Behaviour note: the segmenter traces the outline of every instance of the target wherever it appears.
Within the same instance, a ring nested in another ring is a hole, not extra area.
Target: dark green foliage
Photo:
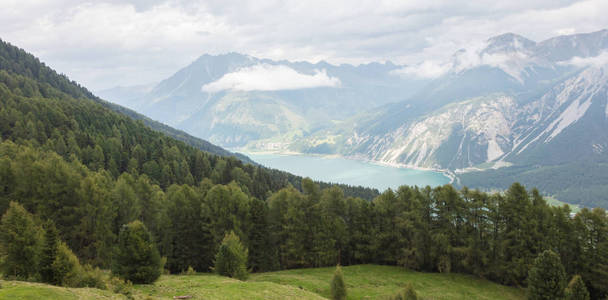
[[[347,290],[342,271],[340,266],[338,265],[334,273],[331,283],[331,295],[333,300],[345,300],[347,296]]]
[[[482,189],[507,189],[512,182],[517,181],[528,186],[533,186],[562,200],[586,207],[602,207],[608,210],[608,202],[604,200],[608,194],[608,186],[604,183],[608,182],[608,162],[604,159],[599,161],[585,157],[579,160],[563,164],[539,167],[537,163],[521,166],[515,166],[478,172],[470,172],[458,175],[462,185],[473,186]]]
[[[149,232],[143,223],[139,221],[134,221],[123,226],[120,232],[118,242],[118,250],[113,265],[112,272],[123,279],[128,280],[134,283],[153,283],[161,274],[161,258]]]
[[[167,227],[170,229],[161,247],[168,257],[167,258],[168,269],[173,273],[179,273],[185,271],[190,266],[199,271],[209,271],[213,263],[213,258],[216,247],[213,237],[209,228],[209,220],[203,216],[203,196],[193,188],[188,186],[182,186],[172,185],[167,192],[167,200],[168,204],[167,213]]]
[[[566,276],[563,265],[561,263],[559,256],[551,250],[545,250],[535,259],[528,276],[528,299],[564,299],[564,290],[566,286]]]
[[[53,284],[60,284],[60,280],[56,278],[53,266],[53,264],[57,257],[59,242],[58,233],[52,221],[48,221],[45,227],[45,231],[43,247],[41,252],[40,261],[40,274],[42,282]]]
[[[278,268],[276,264],[276,256],[273,248],[271,244],[268,217],[268,206],[264,201],[254,198],[250,201],[250,220],[251,226],[249,230],[249,268],[254,272],[260,272],[269,271]]]
[[[248,276],[247,265],[247,257],[248,255],[247,250],[241,243],[239,238],[235,233],[231,231],[224,238],[215,257],[215,271],[220,275],[235,278],[242,280],[246,280]]]
[[[590,296],[588,291],[580,275],[575,275],[570,281],[566,290],[566,300],[589,300]]]
[[[25,210],[21,205],[15,202],[10,202],[9,207],[2,217],[0,225],[0,254],[3,258],[1,268],[2,272],[6,277],[24,280],[30,279],[38,275],[38,267],[39,253],[42,242],[42,236],[40,228],[34,222],[32,215]]]

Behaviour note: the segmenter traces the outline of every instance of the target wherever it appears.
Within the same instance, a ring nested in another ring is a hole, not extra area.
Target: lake
[[[392,167],[338,157],[326,157],[320,156],[298,155],[269,154],[265,153],[242,153],[248,156],[253,160],[267,167],[282,170],[290,173],[320,181],[364,186],[378,189],[379,191],[383,191],[389,188],[395,189],[402,185],[435,186],[446,184],[450,182],[449,178],[440,172]]]

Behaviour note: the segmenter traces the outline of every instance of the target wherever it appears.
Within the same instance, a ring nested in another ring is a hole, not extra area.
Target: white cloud
[[[202,87],[202,91],[211,93],[226,90],[253,91],[267,91],[290,90],[320,87],[338,87],[341,83],[339,78],[327,76],[326,70],[316,70],[313,75],[299,73],[293,69],[283,65],[258,64],[254,66],[242,68],[237,71],[226,74],[216,81],[206,84]]]
[[[416,65],[405,67],[394,72],[394,73],[412,76],[422,78],[437,78],[449,72],[457,73],[481,66],[491,66],[502,70],[517,80],[522,81],[521,75],[527,63],[528,57],[524,52],[518,51],[506,53],[501,52],[495,53],[487,53],[483,51],[487,46],[487,42],[472,43],[465,49],[460,50],[448,60],[444,61],[428,60]]]
[[[591,66],[596,67],[600,67],[608,64],[608,51],[604,51],[597,56],[591,57],[574,57],[567,61],[561,62],[558,64],[565,65],[572,65],[578,67],[586,67]]]
[[[417,65],[409,66],[393,71],[394,74],[403,75],[421,78],[431,79],[439,77],[443,75],[449,71],[452,67],[451,63],[442,63],[435,61],[429,60]]]

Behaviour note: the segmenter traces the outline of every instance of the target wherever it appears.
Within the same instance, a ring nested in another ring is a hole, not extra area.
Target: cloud
[[[453,66],[449,63],[442,63],[435,61],[431,61],[429,60],[417,65],[407,66],[401,69],[396,70],[391,72],[400,75],[410,76],[419,78],[430,79],[437,78],[443,75],[449,71]]]
[[[450,72],[455,73],[461,72],[481,66],[489,66],[501,69],[515,79],[522,81],[521,74],[526,66],[529,57],[522,51],[514,51],[507,53],[500,52],[494,53],[488,53],[484,51],[488,45],[486,42],[471,43],[466,49],[458,50],[449,60],[444,61],[428,60],[412,66],[407,66],[393,72],[397,74],[429,79],[437,78]]]
[[[308,0],[57,0],[51,1],[29,0],[3,0],[0,12],[0,38],[35,54],[50,66],[93,89],[101,89],[118,85],[137,85],[165,79],[204,53],[216,54],[236,51],[262,58],[313,61],[325,60],[331,63],[361,63],[390,60],[396,63],[417,66],[427,75],[441,73],[433,65],[424,61],[448,62],[454,52],[471,44],[505,32],[518,33],[537,41],[555,36],[557,32],[590,32],[608,27],[608,20],[603,12],[608,11],[608,0],[537,0],[517,1],[455,0],[411,0],[405,1],[383,0]]]
[[[590,66],[595,67],[600,67],[608,64],[608,51],[604,51],[597,56],[591,57],[574,57],[570,60],[558,63],[562,65],[570,65],[578,67],[586,67]]]
[[[226,74],[216,81],[206,84],[202,86],[202,91],[210,93],[226,90],[251,91],[267,91],[290,90],[323,87],[336,87],[340,86],[340,82],[339,78],[327,76],[326,70],[316,70],[313,75],[299,73],[293,69],[283,65],[258,64],[254,66],[242,68],[237,71]]]

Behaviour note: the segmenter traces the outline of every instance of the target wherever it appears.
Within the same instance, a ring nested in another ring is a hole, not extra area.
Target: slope
[[[149,127],[190,145],[204,151],[223,156],[235,156],[247,163],[253,163],[250,159],[241,154],[232,153],[208,142],[194,137],[182,131],[177,130],[153,120],[124,107],[104,101],[77,83],[68,79],[65,75],[60,75],[30,54],[5,42],[0,39],[0,70],[4,70],[12,74],[18,74],[45,83],[54,88],[74,98],[86,98],[98,102],[107,107],[113,110],[126,115],[136,120],[141,120]]]

